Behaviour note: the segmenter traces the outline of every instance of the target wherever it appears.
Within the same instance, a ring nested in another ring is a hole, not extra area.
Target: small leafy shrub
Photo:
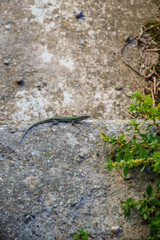
[[[153,187],[149,184],[146,190],[143,195],[143,200],[134,201],[132,198],[129,198],[125,201],[121,201],[121,203],[124,208],[125,212],[125,216],[128,216],[130,213],[131,208],[138,208],[138,211],[139,213],[143,218],[146,221],[150,224],[150,236],[145,239],[148,240],[156,240],[160,239],[160,182],[158,179],[156,182],[157,188],[156,190],[152,188]]]
[[[160,102],[156,107],[151,98],[151,95],[145,95],[140,93],[142,92],[138,92],[133,94],[131,98],[134,99],[134,102],[130,104],[129,111],[135,115],[133,116],[139,117],[145,120],[141,123],[137,123],[136,119],[132,120],[128,125],[130,127],[125,131],[133,131],[134,135],[130,141],[127,141],[124,133],[117,137],[112,136],[108,137],[103,133],[101,133],[101,139],[111,147],[111,151],[107,158],[107,163],[105,164],[110,172],[114,168],[123,168],[124,176],[127,176],[129,168],[140,166],[142,172],[146,166],[151,167],[152,171],[160,173],[160,139],[158,131],[160,130]],[[148,124],[143,131],[141,129],[144,122],[148,121],[149,120]],[[148,131],[153,127],[157,129],[157,132]]]
[[[134,132],[133,136],[131,140],[127,141],[124,133],[122,132],[120,136],[116,137],[112,136],[108,137],[103,133],[101,133],[101,139],[111,147],[111,151],[107,157],[107,163],[105,164],[110,172],[114,168],[123,168],[124,176],[126,177],[128,173],[129,168],[137,167],[141,167],[140,172],[144,170],[146,166],[150,167],[154,172],[160,173],[160,103],[156,105],[156,103],[152,101],[151,95],[145,95],[140,93],[142,92],[137,92],[132,95],[133,102],[128,109],[135,117],[143,119],[143,122],[139,123],[136,119],[133,120],[128,124],[129,128],[125,131],[132,131]],[[160,240],[160,181],[156,181],[157,188],[156,190],[149,184],[146,190],[143,195],[143,200],[134,201],[133,198],[129,198],[125,201],[121,201],[121,203],[124,208],[125,212],[125,217],[129,215],[132,208],[137,208],[139,213],[143,218],[146,222],[150,224],[150,235],[144,240]],[[150,121],[145,125],[143,123],[147,121]],[[157,129],[153,132],[153,128]],[[142,130],[142,124],[144,129]]]
[[[79,229],[78,228],[76,235],[74,235],[74,240],[88,240],[88,236],[87,238],[88,234],[88,232],[85,232],[83,228]]]

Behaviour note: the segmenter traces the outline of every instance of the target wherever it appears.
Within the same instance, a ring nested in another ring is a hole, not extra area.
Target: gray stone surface
[[[131,238],[138,239],[145,236],[148,231],[147,226],[142,223],[142,219],[137,217],[135,212],[129,218],[125,219],[121,205],[119,200],[124,200],[130,196],[136,199],[142,197],[142,193],[146,187],[151,176],[147,172],[139,173],[135,170],[130,173],[131,177],[129,181],[124,180],[121,171],[113,171],[110,173],[102,166],[105,162],[106,156],[108,151],[106,146],[100,144],[100,132],[104,132],[109,135],[114,134],[119,134],[121,130],[125,129],[127,121],[99,121],[95,122],[90,120],[76,126],[69,124],[60,124],[56,126],[45,124],[36,127],[29,131],[21,146],[17,145],[22,135],[22,131],[14,131],[14,126],[10,125],[1,125],[0,130],[0,149],[1,165],[0,169],[1,173],[0,178],[1,185],[0,192],[0,222],[2,238],[4,240],[16,239],[20,240],[39,239],[54,240],[59,239],[64,239],[71,240],[78,229],[82,227],[89,232],[89,239],[99,240],[102,239],[121,239],[126,240]],[[122,229],[118,235],[112,234],[110,230],[112,226],[118,226]]]
[[[82,227],[89,232],[89,239],[99,240],[114,239],[127,240],[131,238],[143,238],[148,232],[147,226],[142,224],[142,220],[133,214],[130,218],[124,219],[120,201],[132,196],[138,199],[147,185],[147,181],[151,176],[147,173],[131,172],[129,179],[124,181],[121,171],[108,173],[102,165],[105,161],[107,152],[106,146],[101,145],[99,139],[101,131],[111,134],[118,134],[121,129],[125,128],[126,122],[105,120],[129,118],[123,111],[129,102],[131,92],[135,92],[139,87],[126,66],[120,61],[119,52],[126,36],[137,34],[144,23],[156,15],[156,6],[149,0],[117,0],[103,1],[43,0],[0,0],[0,107],[1,111],[0,120],[0,234],[1,240],[71,240],[77,229]],[[32,129],[25,138],[21,146],[17,145],[28,125],[36,120],[54,116],[80,115],[81,114],[90,114],[92,119],[75,127],[70,124],[61,124],[53,127],[49,124],[45,124]],[[122,229],[118,235],[112,234],[110,230],[112,226],[118,226]],[[82,20],[76,20],[75,15],[82,9],[86,17]],[[132,63],[136,62],[133,56],[137,49],[133,48],[128,56]],[[104,119],[101,121],[95,121],[95,119]]]
[[[19,124],[24,121],[31,122],[38,118],[42,118],[49,117],[53,115],[70,115],[89,114],[95,119],[123,119],[128,117],[123,111],[129,102],[128,93],[136,91],[140,89],[129,69],[124,65],[120,59],[119,53],[121,48],[125,42],[125,37],[129,35],[133,36],[139,32],[142,25],[156,14],[156,8],[151,0],[106,0],[96,1],[90,0],[80,1],[66,0],[68,1],[44,0],[0,0],[0,22],[1,26],[0,39],[0,46],[1,50],[0,61],[1,106],[2,110],[1,116],[1,120],[13,122]],[[127,59],[131,60],[132,67],[137,61],[136,48],[131,46],[131,52],[127,54]],[[83,20],[77,20],[75,17],[79,10],[83,10],[85,17]],[[16,82],[23,77],[25,83],[21,86]],[[9,64],[7,67],[4,63],[4,60],[8,60]],[[121,91],[115,90],[120,87]]]

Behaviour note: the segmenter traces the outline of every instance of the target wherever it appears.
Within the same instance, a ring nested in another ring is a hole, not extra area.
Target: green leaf
[[[148,154],[147,153],[145,148],[140,146],[139,149],[139,156],[140,158],[144,158],[147,157]]]
[[[146,103],[147,103],[152,106],[153,102],[151,96],[151,94],[149,94],[145,96],[145,99]]]
[[[158,240],[160,235],[160,217],[154,217],[156,218],[152,218],[151,221],[151,227],[150,234],[151,236],[155,236],[157,238],[153,238],[154,240]]]
[[[150,112],[153,113],[157,113],[158,112],[158,108],[156,107],[152,107],[151,109],[150,107]]]
[[[133,139],[135,142],[136,140],[136,136],[134,134]]]
[[[137,91],[139,92],[132,93],[131,99],[132,99],[139,96],[140,98],[141,94],[141,91]]]
[[[160,173],[160,159],[156,159],[156,163],[154,164],[152,164],[153,171],[159,173]]]
[[[146,214],[148,210],[147,202],[145,199],[143,202],[142,200],[141,207],[139,209],[139,214],[143,216],[145,215],[143,214]]]
[[[156,152],[153,153],[153,158],[160,158],[160,151]]]
[[[146,190],[146,194],[147,193],[150,198],[153,192],[153,189],[151,185],[149,184]]]
[[[125,177],[127,176],[128,172],[129,171],[127,166],[126,165],[123,169],[123,173]]]
[[[139,134],[143,139],[148,140],[148,134]]]
[[[88,232],[85,232],[83,228],[79,229],[78,228],[76,235],[74,235],[74,240],[88,240],[88,236],[87,238]]]
[[[160,180],[158,179],[157,178],[156,183],[157,188],[160,188]]]
[[[130,209],[137,206],[138,204],[138,202],[133,200],[133,198],[129,198],[125,201],[121,201],[122,206],[124,207],[125,213],[124,212],[125,216],[125,217],[129,215],[130,213]]]
[[[156,217],[151,219],[152,223],[152,224],[159,225],[160,227],[160,216],[158,216]]]
[[[147,220],[148,218],[148,216],[145,212],[143,215],[144,220]]]
[[[141,168],[140,172],[144,171],[144,170],[146,167],[146,165],[145,165]]]
[[[107,136],[103,133],[100,134],[100,135],[103,141],[107,142],[108,144],[109,142],[109,137]]]
[[[125,134],[123,132],[117,139],[118,142],[123,141],[125,138]]]
[[[124,212],[125,217],[129,216],[130,212],[130,208],[132,208],[128,205],[124,203],[126,202],[124,201],[125,202],[121,201],[122,206],[123,206],[125,211]]]
[[[104,165],[103,163],[103,166],[107,166],[108,171],[111,172],[113,168],[113,160],[112,162],[111,158],[107,157],[107,159],[106,157],[107,161]]]

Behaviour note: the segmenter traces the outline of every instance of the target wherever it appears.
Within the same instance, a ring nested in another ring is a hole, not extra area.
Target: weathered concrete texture
[[[128,69],[124,66],[119,57],[119,51],[123,44],[126,35],[133,35],[138,32],[143,23],[155,15],[155,7],[150,0],[111,0],[91,1],[93,0],[78,1],[68,0],[64,1],[46,0],[0,0],[0,82],[1,88],[0,102],[1,112],[0,143],[1,163],[0,214],[0,234],[2,240],[36,240],[40,239],[51,240],[71,240],[77,229],[83,227],[89,232],[89,240],[116,239],[126,240],[132,238],[143,238],[148,232],[141,219],[134,215],[127,219],[124,218],[120,202],[129,196],[133,196],[138,199],[146,186],[149,175],[133,173],[134,180],[125,181],[119,172],[108,173],[102,165],[105,161],[107,152],[106,147],[99,144],[99,132],[103,131],[116,134],[127,123],[109,122],[97,122],[87,121],[75,127],[69,124],[62,124],[50,128],[50,124],[36,127],[28,133],[20,147],[18,143],[26,127],[26,123],[56,115],[60,116],[90,114],[92,119],[122,119],[127,117],[122,110],[129,103],[128,93],[139,89]],[[117,225],[122,228],[118,235],[111,234],[110,228]],[[85,16],[84,20],[77,20],[75,16],[79,10],[83,10]]]
[[[128,68],[120,61],[119,52],[124,42],[125,35],[136,35],[143,23],[155,16],[156,7],[151,0],[110,0],[92,1],[94,0],[77,1],[69,0],[65,1],[47,0],[0,0],[0,22],[1,26],[0,39],[1,52],[0,61],[1,107],[2,109],[1,120],[13,121],[17,124],[24,121],[32,121],[36,118],[43,118],[55,115],[67,115],[90,114],[93,118],[114,119],[119,119],[128,118],[122,110],[125,108],[129,101],[128,93],[139,90],[139,88]],[[75,17],[79,10],[83,10],[85,17],[83,20],[77,20]],[[22,77],[24,80],[24,84],[16,84]],[[8,60],[9,65],[4,64],[4,60]]]
[[[144,190],[153,176],[145,172],[141,173],[134,171],[131,173],[130,180],[124,181],[121,171],[113,171],[110,173],[101,165],[105,162],[107,151],[107,147],[100,144],[99,137],[100,131],[110,135],[117,134],[126,127],[126,122],[115,121],[99,122],[86,121],[85,123],[79,124],[75,127],[70,124],[60,124],[56,126],[45,124],[33,128],[26,136],[21,146],[18,145],[22,132],[16,131],[13,125],[2,125],[0,129],[0,146],[1,165],[0,169],[1,173],[0,178],[1,185],[0,192],[0,221],[1,235],[3,240],[36,240],[40,239],[53,240],[73,240],[73,236],[78,228],[84,227],[85,230],[89,232],[89,240],[94,239],[94,240],[119,239],[124,240],[144,238],[148,232],[147,226],[143,224],[142,219],[137,217],[137,214],[133,214],[125,220],[121,206],[120,200],[124,200],[131,196],[137,199],[141,198]],[[122,229],[118,235],[111,233],[110,228],[116,225]]]

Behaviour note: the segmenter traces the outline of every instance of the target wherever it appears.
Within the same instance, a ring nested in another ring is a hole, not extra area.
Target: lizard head
[[[81,115],[80,117],[79,115],[80,120],[84,120],[90,118],[90,116],[88,115]]]

